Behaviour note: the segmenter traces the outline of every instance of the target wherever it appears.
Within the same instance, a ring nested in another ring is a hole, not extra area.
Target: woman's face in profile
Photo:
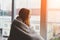
[[[29,18],[31,18],[31,15],[29,15]]]
[[[32,14],[30,9],[29,19],[30,17],[31,19],[31,14]]]

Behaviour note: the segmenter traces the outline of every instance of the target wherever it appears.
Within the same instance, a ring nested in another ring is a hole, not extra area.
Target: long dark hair
[[[29,18],[29,14],[30,10],[25,8],[22,8],[19,12],[19,16],[18,16],[26,25],[30,26]]]

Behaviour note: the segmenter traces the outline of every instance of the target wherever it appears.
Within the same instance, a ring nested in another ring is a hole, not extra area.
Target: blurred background
[[[15,19],[18,14],[19,10],[22,8],[26,8],[30,9],[31,16],[30,21],[31,28],[35,30],[37,33],[38,34],[40,35],[40,18],[41,14],[40,16],[41,12],[41,0],[13,0],[15,1],[9,0],[0,0],[0,40],[7,40],[10,33],[11,23],[12,23],[12,19]],[[55,38],[56,36],[56,38],[60,37],[60,30],[59,32],[60,28],[60,7],[59,3],[60,5],[60,0],[47,0],[47,5],[46,3],[47,7],[47,18],[46,16],[47,20],[47,40],[51,40]]]

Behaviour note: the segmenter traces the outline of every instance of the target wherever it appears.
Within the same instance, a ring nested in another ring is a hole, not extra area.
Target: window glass
[[[10,12],[12,11],[11,8],[12,3],[11,5],[12,1],[13,0],[0,0],[0,40],[3,39],[1,40],[6,40],[8,38],[10,30],[11,19],[11,15],[12,13]]]
[[[60,28],[60,24],[59,26],[60,22],[60,17],[59,19],[60,15],[60,0],[47,0],[47,25],[48,37],[47,35],[48,39],[48,40],[51,39],[53,39],[55,37],[59,37],[60,33],[60,31],[58,31]]]

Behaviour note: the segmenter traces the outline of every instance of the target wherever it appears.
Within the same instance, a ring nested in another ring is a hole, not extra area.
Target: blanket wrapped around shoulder
[[[12,22],[10,33],[10,35],[8,39],[9,40],[41,40],[40,36],[36,34],[36,32],[31,29],[32,28],[27,27],[27,25],[23,23],[23,22],[16,19]]]

